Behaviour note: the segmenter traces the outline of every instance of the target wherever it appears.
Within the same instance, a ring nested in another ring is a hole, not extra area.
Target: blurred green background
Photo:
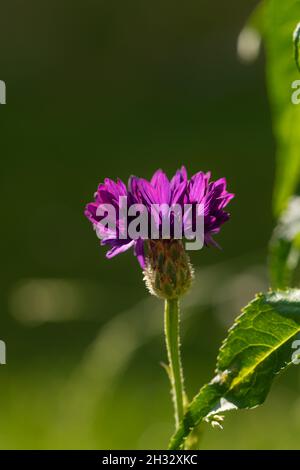
[[[210,169],[215,179],[225,175],[236,198],[231,205],[232,219],[217,238],[224,250],[206,249],[192,256],[198,274],[193,291],[186,299],[183,315],[183,356],[188,394],[192,397],[203,383],[212,377],[218,347],[233,319],[254,293],[269,287],[265,265],[268,242],[273,225],[271,200],[275,168],[274,147],[265,81],[263,55],[251,66],[240,63],[236,53],[237,36],[256,2],[191,0],[185,4],[169,0],[148,2],[132,1],[37,1],[7,0],[2,2],[0,37],[0,78],[7,84],[7,105],[0,107],[1,133],[1,289],[0,338],[7,343],[7,365],[0,367],[0,449],[46,449],[51,448],[88,449],[165,448],[174,427],[168,381],[160,362],[165,359],[162,305],[145,291],[139,266],[130,252],[108,261],[83,213],[84,205],[91,200],[98,183],[106,177],[127,179],[131,174],[149,177],[159,166],[171,174],[183,163],[191,173]],[[203,449],[299,449],[300,417],[299,370],[293,366],[274,386],[266,404],[253,411],[227,414],[224,432],[207,427],[202,442]]]

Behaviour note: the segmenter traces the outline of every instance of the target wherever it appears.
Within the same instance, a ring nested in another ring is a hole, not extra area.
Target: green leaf
[[[269,266],[272,289],[283,289],[292,285],[295,271],[298,265],[300,256],[300,246],[299,242],[300,228],[300,197],[298,196],[290,199],[287,209],[283,213],[273,233],[270,244],[269,257]]]
[[[274,210],[276,215],[280,214],[285,208],[289,198],[294,194],[299,183],[300,169],[300,105],[293,104],[291,100],[293,82],[299,78],[299,73],[295,61],[295,53],[293,35],[296,26],[300,19],[300,0],[269,0],[266,6],[264,34],[266,47],[267,67],[267,79],[272,111],[274,132],[277,143],[277,161],[276,178],[274,192]]]
[[[210,383],[204,386],[191,402],[184,417],[170,443],[170,449],[178,449],[183,447],[186,439],[194,428],[206,417],[213,414],[232,409],[245,409],[252,408],[261,404],[265,401],[275,376],[292,362],[292,343],[300,332],[300,290],[293,290],[273,292],[258,295],[244,310],[231,329],[219,352],[216,375]]]

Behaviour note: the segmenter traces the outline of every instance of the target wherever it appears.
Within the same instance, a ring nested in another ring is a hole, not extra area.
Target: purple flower
[[[135,204],[141,207],[140,211],[149,217],[149,234],[150,232],[150,223],[153,222],[159,234],[159,238],[162,238],[162,220],[164,216],[164,211],[168,211],[167,207],[178,206],[184,211],[185,204],[191,204],[191,222],[193,226],[196,224],[197,204],[203,204],[204,210],[204,241],[206,245],[218,246],[212,237],[219,232],[222,225],[229,219],[229,215],[224,209],[234,196],[226,191],[226,179],[222,178],[214,182],[210,182],[210,173],[200,172],[188,179],[186,170],[184,166],[169,180],[163,170],[157,170],[150,181],[133,176],[129,178],[128,187],[119,179],[115,182],[107,178],[99,186],[95,194],[95,201],[86,205],[85,216],[92,222],[93,226],[101,232],[101,245],[107,245],[111,248],[107,253],[107,258],[111,258],[133,247],[133,249],[143,270],[146,266],[144,247],[146,237],[130,238],[124,228],[124,219],[122,215],[121,200],[127,198],[127,211]],[[102,211],[99,216],[99,208],[105,205],[110,205],[116,212],[116,222],[114,226],[106,227],[100,225],[106,215]],[[174,214],[170,215],[170,238],[174,237]],[[165,207],[161,212],[153,211],[154,204]],[[181,230],[183,235],[187,220],[183,217]],[[127,224],[132,220],[132,216],[127,212],[126,218]]]

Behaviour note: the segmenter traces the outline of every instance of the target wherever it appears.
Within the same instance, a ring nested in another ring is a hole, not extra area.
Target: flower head
[[[184,237],[184,228],[188,225],[195,227],[197,214],[196,206],[202,204],[204,219],[204,244],[218,246],[212,237],[219,232],[222,225],[229,219],[230,215],[224,209],[234,195],[226,191],[226,179],[222,178],[214,182],[210,182],[210,173],[198,172],[188,180],[187,172],[184,166],[170,180],[162,170],[157,170],[150,181],[134,176],[130,177],[127,187],[119,178],[116,182],[107,178],[99,185],[95,195],[95,200],[87,205],[85,211],[86,216],[101,235],[101,243],[110,247],[106,258],[111,258],[132,248],[139,261],[140,265],[144,269],[146,265],[145,244],[145,239],[152,239],[151,234],[132,237],[125,230],[125,220],[128,224],[134,219],[129,210],[134,206],[138,206],[141,214],[148,217],[148,228],[151,233],[150,222],[154,225],[158,239],[173,238],[179,238],[177,233],[175,237],[174,232],[176,218],[173,214],[169,215],[170,225],[170,236],[166,238],[162,232],[163,218],[173,205],[183,209],[185,205],[190,205],[190,217],[182,218],[181,227],[182,237]],[[114,226],[104,227],[105,213],[97,211],[100,207],[110,205],[116,210],[116,222]],[[126,217],[121,217],[121,205],[126,197],[127,209]],[[161,212],[158,211],[157,206],[162,206]]]
[[[197,234],[198,222],[202,216],[202,227],[203,242],[200,248],[204,245],[218,246],[213,237],[230,216],[224,209],[234,196],[226,190],[226,179],[222,178],[214,182],[210,181],[210,173],[198,172],[189,179],[184,165],[170,180],[162,170],[157,170],[150,181],[131,175],[127,187],[119,178],[116,182],[107,178],[99,185],[94,197],[94,201],[86,205],[85,215],[92,223],[103,245],[108,245],[110,249],[106,254],[107,258],[111,258],[132,248],[145,274],[146,282],[151,292],[161,297],[168,298],[178,297],[188,290],[192,279],[192,269],[182,240],[190,234]]]

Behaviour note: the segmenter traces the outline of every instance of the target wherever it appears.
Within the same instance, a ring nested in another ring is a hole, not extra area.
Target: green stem
[[[169,373],[171,385],[171,389],[174,405],[176,430],[178,428],[179,424],[183,417],[184,413],[184,391],[183,376],[180,355],[179,320],[179,303],[178,299],[165,301],[165,332],[166,342],[169,364]]]

